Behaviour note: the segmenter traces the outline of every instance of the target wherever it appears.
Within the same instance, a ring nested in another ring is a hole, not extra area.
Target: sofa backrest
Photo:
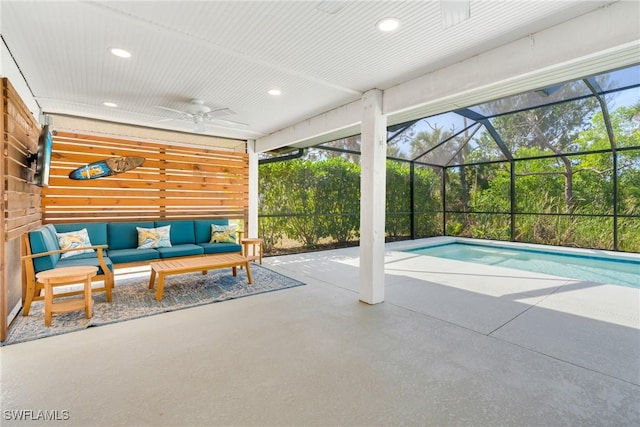
[[[221,226],[228,226],[230,222],[226,219],[198,219],[194,220],[195,236],[195,240],[196,244],[203,243],[208,243],[211,238],[211,225],[213,224]]]
[[[94,222],[92,223],[84,223],[62,224],[55,224],[55,228],[58,233],[64,233],[78,231],[82,229],[86,229],[89,236],[89,239],[92,245],[107,245],[107,224],[103,222]]]
[[[32,254],[58,250],[60,249],[56,235],[56,230],[53,225],[48,224],[30,232],[29,233],[29,240]],[[45,270],[53,269],[60,259],[60,253],[36,258],[33,259],[34,268],[36,273]]]
[[[194,222],[191,220],[167,220],[163,221],[155,221],[154,224],[155,228],[170,225],[170,240],[172,245],[191,244],[195,244]]]
[[[115,222],[107,224],[107,231],[109,250],[126,249],[134,249],[138,247],[138,233],[136,227],[147,228],[154,228],[154,222],[150,221],[143,222]]]

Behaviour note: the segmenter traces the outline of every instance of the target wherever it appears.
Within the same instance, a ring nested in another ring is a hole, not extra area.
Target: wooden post
[[[249,156],[248,160],[249,168],[249,182],[248,187],[249,195],[248,218],[247,222],[248,226],[246,237],[253,238],[258,237],[258,199],[259,197],[258,178],[259,168],[258,155],[255,151],[255,140],[249,140],[247,143],[247,148]]]
[[[166,167],[166,148],[162,147],[159,149],[160,159],[159,180],[161,184],[160,195],[159,194],[158,204],[159,218],[164,220],[167,216],[166,207],[167,207],[166,198],[166,190],[164,186],[167,182]]]
[[[6,175],[6,161],[8,138],[6,131],[7,110],[7,85],[8,81],[5,77],[2,81],[2,97],[0,107],[0,140],[2,145],[0,148],[0,176],[2,180],[0,188],[0,341],[4,341],[7,337],[8,323],[7,325],[8,307],[7,295],[8,293],[7,285],[6,252],[7,239],[6,236],[6,223],[5,219],[6,203],[6,196],[5,191],[7,178]]]

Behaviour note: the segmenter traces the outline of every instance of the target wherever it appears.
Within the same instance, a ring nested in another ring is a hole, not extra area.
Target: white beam
[[[622,1],[605,7],[444,68],[385,90],[383,112],[390,116],[389,123],[394,124],[459,108],[598,73],[634,64],[640,62],[640,19],[640,2]]]
[[[386,118],[382,114],[382,91],[375,89],[365,93],[362,98],[361,181],[360,247],[360,300],[369,304],[376,304],[384,301],[384,254],[385,232],[386,168],[386,152],[387,148],[386,131]]]
[[[294,125],[257,139],[256,150],[258,153],[308,140],[327,134],[329,132],[334,132],[347,129],[354,129],[356,134],[360,130],[356,127],[360,124],[362,111],[362,101],[360,99],[305,120]]]

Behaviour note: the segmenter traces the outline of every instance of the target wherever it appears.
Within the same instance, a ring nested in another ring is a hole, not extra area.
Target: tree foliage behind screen
[[[386,233],[389,240],[448,235],[640,252],[640,94],[640,81],[617,92],[604,92],[596,98],[592,88],[611,87],[616,83],[616,74],[591,78],[424,119],[390,129],[387,160]],[[260,166],[260,234],[265,238],[267,250],[295,246],[311,249],[327,244],[344,245],[357,243],[359,235],[360,209],[359,135],[308,150],[303,159],[265,164]]]

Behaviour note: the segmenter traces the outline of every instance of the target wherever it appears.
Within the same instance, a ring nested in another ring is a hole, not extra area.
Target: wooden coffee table
[[[248,280],[248,284],[252,284],[252,278],[249,264],[255,257],[245,257],[239,254],[225,254],[223,255],[209,255],[201,257],[187,258],[154,262],[150,263],[151,271],[149,285],[149,289],[153,289],[156,276],[158,276],[158,284],[156,292],[156,300],[161,301],[163,293],[165,277],[171,275],[188,273],[200,271],[204,274],[209,270],[225,268],[232,268],[233,276],[237,276],[237,267],[245,267]]]

